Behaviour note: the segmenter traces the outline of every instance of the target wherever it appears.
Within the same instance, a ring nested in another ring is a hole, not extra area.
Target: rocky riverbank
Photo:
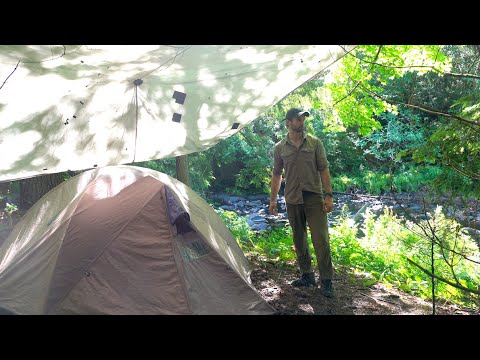
[[[380,196],[374,196],[359,193],[353,194],[335,194],[335,207],[333,212],[329,214],[329,222],[332,226],[338,219],[345,205],[346,211],[358,221],[364,220],[362,215],[368,207],[375,215],[381,214],[386,206],[390,208],[400,217],[405,219],[407,215],[417,220],[424,219],[428,216],[424,213],[434,212],[437,205],[441,205],[445,214],[450,217],[454,216],[464,227],[469,233],[478,239],[480,235],[480,205],[473,199],[467,199],[466,203],[457,199],[453,201],[446,197],[425,201],[424,207],[424,199],[429,194],[418,193],[387,194]],[[277,227],[281,227],[288,223],[284,196],[278,198],[278,216],[269,215],[269,195],[236,196],[227,194],[211,193],[206,196],[215,207],[234,212],[241,216],[245,216],[247,222],[253,231],[260,232]]]

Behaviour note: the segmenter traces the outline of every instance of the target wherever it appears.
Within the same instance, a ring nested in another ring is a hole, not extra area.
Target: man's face
[[[304,131],[304,127],[305,115],[301,115],[301,116],[294,118],[291,120],[289,120],[289,125],[291,130],[300,133]]]

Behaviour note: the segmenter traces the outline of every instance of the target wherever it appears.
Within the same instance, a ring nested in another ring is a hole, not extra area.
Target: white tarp
[[[100,46],[88,45],[30,46],[2,45],[0,51],[0,181],[20,179],[42,174],[165,158],[204,150],[235,133],[289,93],[339,58],[344,52],[339,46],[313,45],[194,45],[190,46],[144,45],[116,45]]]

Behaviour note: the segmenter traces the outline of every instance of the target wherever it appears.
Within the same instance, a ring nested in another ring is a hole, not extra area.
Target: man
[[[316,286],[315,278],[312,269],[307,236],[307,222],[310,230],[320,273],[322,295],[333,298],[333,288],[332,284],[333,272],[330,250],[327,217],[327,213],[332,211],[333,205],[332,188],[328,162],[323,144],[320,139],[305,133],[304,125],[305,117],[311,114],[299,108],[291,108],[286,114],[287,137],[275,145],[274,156],[274,167],[271,181],[270,214],[278,215],[276,199],[281,184],[283,168],[285,171],[285,199],[288,217],[293,233],[293,239],[298,262],[302,276],[291,284],[295,286]],[[322,184],[325,192],[322,197]]]

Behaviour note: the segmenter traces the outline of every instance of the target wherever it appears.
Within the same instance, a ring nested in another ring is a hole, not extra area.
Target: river
[[[334,193],[334,209],[329,215],[329,225],[333,226],[338,220],[345,205],[347,214],[355,218],[358,223],[364,219],[362,215],[368,207],[375,216],[384,212],[385,207],[389,207],[401,219],[407,218],[406,212],[416,221],[426,219],[426,213],[433,213],[438,205],[443,206],[443,212],[448,217],[454,216],[471,235],[479,242],[480,232],[480,207],[473,198],[464,203],[458,199],[452,202],[446,196],[431,200],[427,200],[428,194],[420,193],[386,194],[382,196],[374,196],[366,194],[356,194]],[[283,226],[288,223],[284,199],[282,195],[277,202],[279,214],[275,216],[269,214],[269,195],[262,195],[240,196],[226,194],[212,193],[207,194],[207,198],[214,203],[214,207],[236,212],[239,216],[244,216],[247,222],[253,231],[260,232],[276,227]]]

